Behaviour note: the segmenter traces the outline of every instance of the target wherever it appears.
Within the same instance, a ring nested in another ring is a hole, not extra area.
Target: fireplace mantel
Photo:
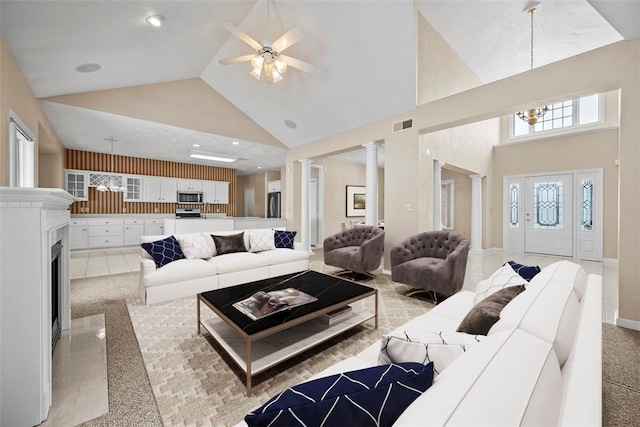
[[[37,425],[47,418],[51,400],[51,248],[59,240],[63,246],[61,254],[61,329],[68,329],[70,324],[69,283],[69,206],[75,199],[62,189],[0,187],[0,290],[0,425]]]

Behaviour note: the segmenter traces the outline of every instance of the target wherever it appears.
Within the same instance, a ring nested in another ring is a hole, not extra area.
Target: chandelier
[[[539,119],[543,117],[549,109],[548,105],[540,107],[532,108],[525,111],[521,111],[516,113],[519,118],[533,127],[537,123]],[[530,15],[530,69],[534,69],[534,23],[533,18],[536,7],[541,3],[538,1],[529,1],[526,5],[524,10]]]
[[[108,180],[108,182],[104,182],[107,180],[103,180],[100,185],[96,189],[97,191],[106,192],[106,191],[117,192],[125,192],[127,191],[126,187],[118,185],[116,181],[115,176],[113,176],[113,155],[114,141],[118,141],[112,136],[103,139],[111,142],[111,175]]]

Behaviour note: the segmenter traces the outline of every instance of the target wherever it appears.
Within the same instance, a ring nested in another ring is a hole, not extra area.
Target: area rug
[[[356,354],[375,341],[384,333],[429,310],[433,306],[428,302],[403,296],[409,288],[392,282],[388,276],[381,274],[366,284],[379,290],[379,329],[373,329],[373,321],[333,339],[286,362],[256,376],[251,396],[246,395],[245,376],[211,339],[208,333],[197,335],[196,298],[192,297],[144,307],[137,298],[127,298],[127,306],[164,426],[185,425],[233,425],[241,421],[247,412],[263,403],[271,396],[287,387],[306,380],[314,374],[346,358]],[[369,298],[353,306],[373,310],[374,298]],[[318,270],[331,271],[329,266],[311,264]],[[214,315],[207,309],[203,308],[203,318]]]

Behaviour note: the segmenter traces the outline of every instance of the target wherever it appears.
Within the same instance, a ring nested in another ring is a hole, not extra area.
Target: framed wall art
[[[346,185],[346,217],[365,217],[366,199],[366,195],[365,186]]]

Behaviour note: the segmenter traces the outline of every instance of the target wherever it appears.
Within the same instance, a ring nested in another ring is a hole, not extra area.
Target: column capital
[[[309,165],[314,162],[313,161],[312,159],[308,159],[304,158],[306,159],[301,159],[297,161],[304,165],[305,164]]]
[[[445,163],[439,160],[435,159],[434,160],[434,167],[440,169],[447,163]]]
[[[368,150],[376,148],[380,145],[378,142],[372,141],[374,142],[370,142],[362,144],[362,147],[366,148]]]
[[[468,176],[474,181],[481,181],[484,176],[485,175],[477,174],[473,174]]]

